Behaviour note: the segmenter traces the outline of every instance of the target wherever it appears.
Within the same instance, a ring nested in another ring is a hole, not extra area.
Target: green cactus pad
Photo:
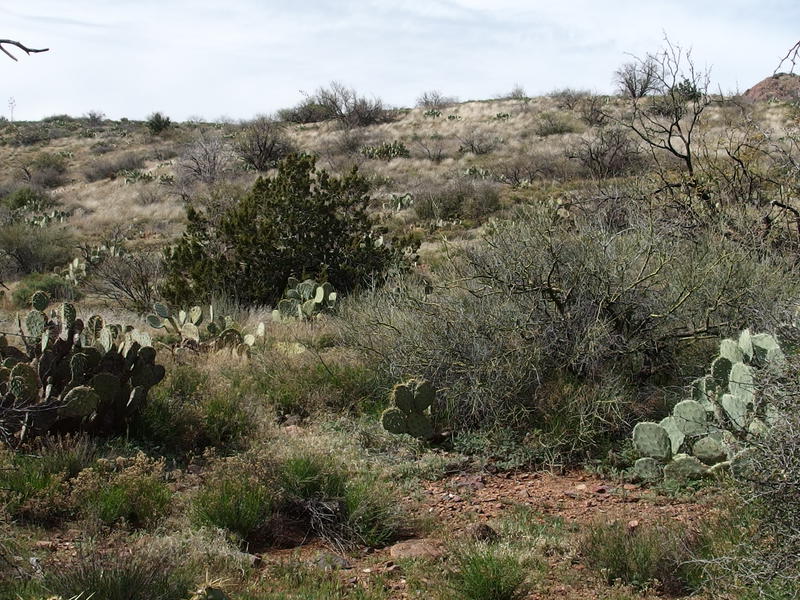
[[[435,392],[433,386],[426,380],[416,382],[414,390],[414,397],[413,406],[415,411],[419,412],[423,412],[432,406],[435,400]]]
[[[93,388],[86,386],[73,387],[64,397],[62,406],[58,408],[57,413],[59,418],[74,418],[87,419],[97,412],[100,402],[100,397]]]
[[[196,326],[202,325],[203,317],[203,312],[201,306],[194,306],[189,309],[188,314],[188,318],[190,322]]]
[[[710,466],[726,460],[727,456],[726,452],[720,441],[710,436],[699,439],[695,442],[692,448],[692,455],[705,464]]]
[[[401,384],[396,384],[393,388],[390,397],[391,403],[405,413],[410,413],[414,411],[414,396],[412,386],[408,383]]]
[[[632,468],[632,474],[639,480],[647,482],[656,482],[661,480],[663,476],[662,466],[656,459],[649,457],[643,457],[636,460]]]
[[[119,377],[109,373],[99,373],[92,378],[89,385],[97,394],[104,405],[112,405],[116,403],[119,398],[122,389]]]
[[[664,479],[683,483],[702,478],[708,471],[707,467],[699,460],[695,457],[684,454],[679,454],[673,458],[673,460],[664,467]]]
[[[677,428],[687,436],[694,436],[707,434],[709,430],[707,419],[707,412],[704,406],[700,403],[694,400],[684,400],[676,405],[673,410],[673,415]]]
[[[407,433],[415,438],[423,440],[429,440],[433,438],[434,434],[434,429],[430,417],[424,414],[418,413],[411,413],[407,415]]]
[[[743,363],[737,363],[732,366],[729,377],[728,389],[730,394],[740,397],[746,405],[750,405],[754,402],[755,392],[754,375],[752,367]]]
[[[775,337],[769,334],[763,333],[752,335],[751,338],[753,349],[753,363],[760,365],[764,365],[770,362],[783,360],[784,355]]]
[[[713,378],[716,385],[722,390],[726,390],[728,385],[729,376],[733,363],[731,360],[723,356],[718,356],[711,364],[711,375]]]
[[[200,342],[200,332],[198,328],[194,323],[190,322],[186,322],[181,329],[181,336],[186,339],[196,342]]]
[[[719,356],[727,359],[732,363],[740,362],[744,359],[744,355],[737,341],[730,339],[723,339],[720,344]]]
[[[168,306],[162,303],[156,303],[152,306],[156,314],[163,319],[169,319],[171,316],[171,312]]]
[[[381,414],[381,423],[384,429],[389,432],[395,434],[399,434],[406,433],[407,429],[407,422],[406,415],[398,408],[393,406],[393,407],[388,408]]]
[[[165,324],[162,318],[154,314],[150,314],[146,316],[146,321],[149,326],[155,329],[165,328]]]
[[[752,360],[753,356],[753,349],[752,338],[749,329],[744,329],[740,334],[738,341],[739,348],[741,349],[744,358],[744,362],[748,363]]]
[[[36,310],[40,312],[44,311],[47,307],[49,303],[49,296],[44,291],[38,290],[32,295],[31,300],[31,306]]]
[[[144,407],[147,397],[147,388],[140,386],[132,388],[126,407],[129,411],[137,411]]]
[[[666,430],[657,423],[649,422],[640,422],[634,427],[633,434],[633,440],[634,446],[640,455],[661,460],[668,460],[672,454],[671,449],[671,440]]]
[[[671,451],[673,455],[680,452],[686,437],[685,433],[678,427],[676,420],[674,416],[669,416],[662,419],[658,424],[665,429],[670,439]]]
[[[72,329],[75,325],[77,314],[74,305],[67,303],[62,303],[60,307],[60,318],[63,326],[68,329]]]
[[[724,394],[721,399],[720,404],[730,420],[731,425],[740,430],[744,430],[747,426],[747,420],[749,412],[747,403],[742,397],[732,394]]]
[[[713,412],[714,408],[714,400],[716,396],[716,391],[717,387],[712,376],[704,376],[693,381],[691,387],[692,399],[702,405],[707,412]]]
[[[47,318],[43,313],[36,311],[30,311],[27,315],[25,320],[26,328],[29,336],[35,338],[40,338],[47,328]]]

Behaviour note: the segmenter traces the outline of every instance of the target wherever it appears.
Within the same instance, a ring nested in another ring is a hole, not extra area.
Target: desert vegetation
[[[242,122],[178,122],[158,111],[143,121],[111,120],[95,109],[80,117],[57,115],[35,122],[0,122],[0,360],[0,597],[209,600],[462,598],[480,600],[565,596],[571,598],[796,598],[800,593],[798,390],[800,206],[800,104],[721,96],[690,54],[668,42],[661,50],[626,63],[614,74],[616,96],[569,88],[530,98],[519,85],[498,99],[462,102],[437,90],[422,91],[414,108],[393,108],[338,81],[321,87],[294,106]]]

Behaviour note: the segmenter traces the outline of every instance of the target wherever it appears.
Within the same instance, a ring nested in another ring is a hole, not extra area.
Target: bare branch
[[[5,48],[4,45],[11,45],[16,47],[20,49],[29,55],[32,53],[39,53],[49,51],[49,48],[39,49],[30,48],[26,46],[20,42],[7,39],[0,39],[0,50],[13,60],[15,61],[19,60]]]
[[[797,41],[787,53],[781,60],[774,72],[773,75],[778,73],[779,69],[786,63],[791,63],[791,68],[789,69],[789,73],[793,73],[797,62],[800,60],[800,41]]]

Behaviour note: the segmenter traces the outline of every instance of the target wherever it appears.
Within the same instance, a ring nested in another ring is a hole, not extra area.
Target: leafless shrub
[[[582,100],[592,95],[591,92],[587,90],[582,90],[570,88],[563,88],[554,91],[549,94],[556,102],[559,109],[562,110],[574,110]]]
[[[540,114],[537,122],[534,128],[534,132],[541,137],[546,137],[552,135],[560,135],[568,133],[572,133],[576,131],[575,126],[567,116],[561,113],[545,112]]]
[[[475,128],[473,128],[456,137],[460,143],[459,153],[471,153],[475,155],[483,155],[488,154],[493,151],[497,143],[497,139],[486,132]]]
[[[145,158],[144,154],[136,152],[126,152],[119,155],[95,159],[83,169],[83,174],[87,181],[92,182],[108,178],[114,178],[119,171],[139,169],[145,165]]]
[[[569,158],[576,160],[596,178],[616,177],[631,172],[642,164],[640,152],[636,143],[625,129],[609,127],[600,129],[595,136],[582,138],[574,144],[568,152]]]
[[[280,123],[269,117],[261,116],[248,123],[243,124],[234,144],[235,152],[244,163],[258,171],[263,172],[275,166],[278,161],[294,151],[294,147],[285,132],[285,127]]]
[[[581,119],[585,124],[591,127],[600,127],[606,124],[609,116],[606,111],[605,108],[608,103],[608,98],[592,94],[582,99],[577,105],[577,109]]]
[[[84,286],[99,298],[112,302],[118,306],[140,313],[147,312],[160,297],[157,290],[162,274],[162,258],[159,252],[127,252],[120,256],[108,256],[91,267],[91,274]]]
[[[452,105],[458,103],[458,98],[453,96],[446,96],[438,90],[431,90],[422,93],[416,101],[416,106],[427,109],[442,109]]]
[[[225,178],[230,172],[232,168],[232,153],[226,141],[219,133],[202,131],[191,145],[184,152],[179,162],[178,169],[184,180],[188,182],[199,182],[207,184],[213,184]]]
[[[643,59],[637,59],[632,62],[628,62],[622,65],[614,74],[614,82],[616,85],[619,93],[632,99],[637,99],[642,98],[658,89],[658,66],[655,59],[651,56],[647,56]]]
[[[497,210],[499,206],[499,193],[497,184],[487,181],[460,178],[451,181],[444,185],[435,185],[419,191],[415,194],[414,209],[418,218],[427,220],[432,219],[446,219],[469,218],[474,219],[483,217]]]
[[[438,134],[434,134],[429,136],[423,136],[416,133],[412,139],[413,146],[420,150],[427,159],[435,163],[440,162],[446,158],[447,141],[445,137]]]
[[[384,122],[389,120],[389,113],[381,99],[361,96],[353,88],[349,88],[340,82],[332,81],[327,88],[323,87],[318,89],[310,98],[311,102],[322,107],[345,128],[362,127]]]

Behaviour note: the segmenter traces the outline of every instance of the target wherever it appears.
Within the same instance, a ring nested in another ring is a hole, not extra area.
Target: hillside
[[[503,98],[459,103],[431,94],[428,105],[394,110],[363,98],[335,117],[314,97],[273,117],[241,122],[171,122],[162,114],[143,122],[57,115],[38,122],[0,122],[0,264],[5,291],[0,310],[0,598],[162,598],[166,600],[332,600],[585,598],[750,598],[756,589],[787,598],[798,591],[797,476],[798,264],[800,249],[800,113],[791,101],[760,102],[788,89],[782,77],[749,90],[745,101],[712,97],[690,84],[635,99],[568,90],[530,99],[519,90]]]

